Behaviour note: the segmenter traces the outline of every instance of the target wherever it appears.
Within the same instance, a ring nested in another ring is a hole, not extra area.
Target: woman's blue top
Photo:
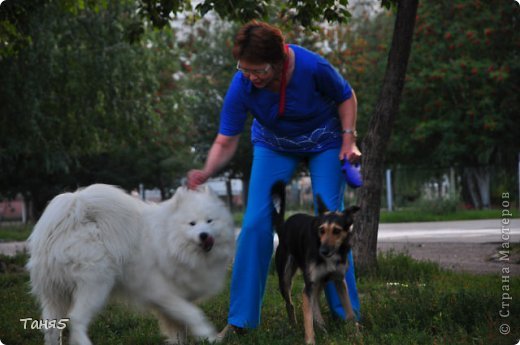
[[[342,145],[341,126],[338,113],[338,104],[352,97],[352,89],[348,83],[328,61],[319,55],[297,45],[290,45],[295,55],[295,67],[291,78],[286,88],[286,102],[283,116],[278,115],[280,96],[279,92],[256,88],[241,72],[237,71],[234,76],[225,97],[221,114],[219,134],[233,136],[242,133],[248,112],[254,116],[251,139],[254,145],[260,145],[274,150],[286,152],[317,152]]]

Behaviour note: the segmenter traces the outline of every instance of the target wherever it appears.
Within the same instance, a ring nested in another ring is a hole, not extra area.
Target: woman
[[[249,112],[254,118],[251,137],[254,150],[247,208],[238,242],[231,284],[231,296],[228,325],[223,333],[231,329],[256,328],[260,321],[260,311],[270,262],[273,250],[273,231],[271,223],[272,204],[270,194],[272,185],[279,180],[289,182],[300,160],[308,162],[314,195],[320,194],[330,210],[343,209],[344,178],[341,173],[341,160],[359,161],[361,154],[356,145],[356,124],[357,102],[354,92],[349,85],[325,59],[297,45],[285,45],[281,30],[262,22],[252,21],[241,28],[236,36],[232,53],[237,62],[237,72],[234,76],[227,92],[221,114],[219,132],[209,152],[204,169],[188,171],[188,188],[195,188],[222,169],[232,158],[238,146],[240,135]],[[350,269],[345,273],[353,308],[359,317],[359,306],[351,252],[349,255]],[[332,311],[344,320],[345,315],[334,287],[330,284],[325,291]]]

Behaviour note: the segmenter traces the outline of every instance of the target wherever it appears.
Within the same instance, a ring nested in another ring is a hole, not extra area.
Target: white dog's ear
[[[181,186],[177,188],[173,196],[174,197],[182,194],[186,192],[187,188],[186,186]]]
[[[202,185],[198,185],[196,190],[199,192],[206,193],[208,193],[209,187],[207,184],[200,184]]]
[[[207,194],[215,196],[217,196],[216,192],[207,184],[202,184],[197,187],[197,191]]]
[[[178,207],[178,204],[182,197],[187,191],[188,190],[187,187],[183,186],[177,188],[174,194],[170,199],[168,202],[170,205],[170,207],[174,208],[174,209]]]

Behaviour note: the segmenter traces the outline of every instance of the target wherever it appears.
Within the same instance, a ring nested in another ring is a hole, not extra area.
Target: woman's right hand
[[[218,134],[209,152],[203,169],[201,170],[196,169],[190,170],[187,174],[187,187],[190,189],[195,189],[200,185],[206,182],[209,178],[213,176],[225,166],[231,159],[236,151],[238,144],[240,135],[231,136],[227,136],[220,134]]]
[[[192,169],[194,170],[190,170],[187,174],[187,187],[190,189],[195,189],[200,185],[204,183],[209,179],[209,175],[202,170]]]

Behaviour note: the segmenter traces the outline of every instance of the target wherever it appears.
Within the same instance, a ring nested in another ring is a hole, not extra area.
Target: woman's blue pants
[[[306,159],[309,164],[313,194],[319,194],[330,210],[343,210],[343,197],[345,185],[344,178],[340,170],[339,148],[316,153],[307,153],[299,154],[279,152],[255,145],[251,176],[249,186],[247,207],[238,241],[231,281],[230,309],[228,319],[228,323],[235,326],[245,328],[256,328],[260,322],[261,307],[263,299],[269,267],[273,251],[273,233],[272,218],[273,206],[271,198],[271,188],[276,181],[283,180],[288,184],[301,160]],[[359,318],[360,305],[356,285],[352,253],[348,252],[349,267],[345,276],[351,301],[355,314]],[[331,309],[335,315],[345,320],[345,314],[333,283],[329,283],[325,289],[327,300]]]

